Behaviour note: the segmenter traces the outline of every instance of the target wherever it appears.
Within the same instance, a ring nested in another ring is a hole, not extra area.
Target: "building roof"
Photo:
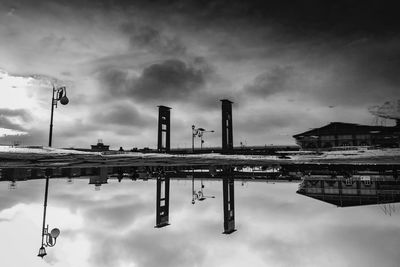
[[[296,138],[303,136],[310,136],[314,135],[318,136],[321,135],[344,134],[356,134],[379,133],[392,133],[395,131],[400,132],[399,127],[393,126],[388,127],[386,126],[378,126],[362,125],[353,123],[335,122],[328,123],[329,124],[319,128],[312,129],[308,131],[298,134],[292,136]]]

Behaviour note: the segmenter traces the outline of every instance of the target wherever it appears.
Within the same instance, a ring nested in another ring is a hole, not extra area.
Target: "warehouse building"
[[[399,125],[387,127],[388,126],[372,126],[349,123],[337,122],[332,122],[325,126],[307,131],[293,136],[296,140],[297,144],[301,146],[304,149],[331,149],[335,147],[354,146],[394,147],[399,147],[400,143],[400,127]]]

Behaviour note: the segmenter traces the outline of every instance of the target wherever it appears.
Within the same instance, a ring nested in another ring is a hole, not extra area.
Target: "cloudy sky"
[[[159,1],[63,1],[1,0],[0,6],[0,143],[6,144],[17,140],[26,145],[47,145],[52,83],[58,86],[66,85],[70,104],[55,109],[53,147],[87,147],[100,139],[114,148],[151,147],[156,147],[157,105],[172,106],[172,147],[191,146],[191,124],[216,131],[206,137],[206,145],[220,145],[221,124],[219,99],[226,98],[234,101],[234,145],[294,144],[291,135],[335,121],[371,124],[374,120],[367,110],[368,106],[399,98],[400,41],[399,16],[390,1],[319,1],[313,0],[299,1]]]
[[[398,248],[400,244],[399,211],[387,217],[378,206],[368,206],[348,208],[337,208],[332,205],[300,195],[295,194],[297,183],[249,183],[242,186],[240,182],[235,183],[236,226],[238,231],[230,235],[223,235],[222,182],[205,182],[205,193],[217,197],[191,205],[191,183],[187,181],[171,181],[170,226],[159,229],[154,228],[155,220],[155,181],[144,182],[140,181],[110,181],[97,192],[92,185],[88,185],[88,180],[76,180],[71,184],[67,184],[65,179],[50,180],[47,222],[51,228],[58,227],[62,230],[55,247],[46,249],[48,254],[43,260],[36,256],[40,245],[44,187],[45,180],[17,182],[17,188],[9,191],[7,182],[0,183],[0,247],[3,266],[42,266],[65,267],[85,266],[92,267],[121,266],[154,267],[162,265],[167,267],[184,266],[371,266],[397,266],[400,259]],[[198,180],[195,188],[200,187]]]

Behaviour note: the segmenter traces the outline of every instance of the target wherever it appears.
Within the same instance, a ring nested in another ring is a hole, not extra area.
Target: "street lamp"
[[[52,94],[51,113],[50,123],[49,138],[49,147],[53,146],[52,145],[52,139],[53,123],[53,119],[54,107],[57,107],[57,103],[59,100],[62,105],[66,105],[69,103],[69,99],[67,97],[66,88],[67,87],[63,86],[56,88],[53,84]]]
[[[204,142],[203,137],[204,133],[209,132],[214,132],[214,130],[209,130],[211,131],[206,130],[203,128],[196,128],[195,125],[192,125],[192,153],[194,153],[194,138],[197,137],[195,136],[200,137],[201,141],[200,147],[202,151],[202,146]]]
[[[47,227],[43,228],[42,239],[42,245],[39,250],[39,252],[37,256],[42,258],[47,255],[45,248],[46,247],[51,247],[55,246],[58,235],[59,237],[60,232],[61,231],[57,228],[52,229],[50,233],[48,233],[48,224]]]
[[[45,248],[46,247],[51,247],[55,246],[57,238],[60,234],[60,230],[57,228],[52,229],[49,234],[49,231],[48,233],[49,226],[46,227],[46,221],[47,201],[48,197],[49,177],[51,176],[46,174],[45,194],[44,203],[43,221],[42,232],[41,246],[39,250],[39,252],[37,256],[42,258],[47,255]]]

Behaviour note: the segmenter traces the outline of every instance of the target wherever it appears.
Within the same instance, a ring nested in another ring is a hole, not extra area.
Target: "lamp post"
[[[203,137],[204,133],[208,132],[212,133],[215,131],[213,130],[209,130],[211,131],[204,130],[203,128],[199,128],[203,130],[199,132],[198,135],[200,138],[201,140],[200,147],[202,151],[202,147],[204,142]]]
[[[60,234],[60,230],[57,228],[52,229],[50,233],[48,232],[49,226],[46,227],[46,220],[47,200],[48,196],[49,178],[50,175],[46,175],[45,193],[44,204],[43,223],[42,227],[42,231],[41,246],[39,250],[39,252],[37,256],[42,258],[47,255],[45,248],[46,247],[53,247],[56,243],[57,238]]]
[[[214,132],[214,130],[209,130],[211,131],[206,130],[203,128],[196,128],[196,126],[194,125],[192,125],[192,153],[194,153],[194,138],[197,137],[195,136],[200,137],[201,142],[200,147],[202,151],[202,146],[204,142],[203,137],[204,133],[209,132]]]
[[[62,105],[66,105],[69,103],[69,99],[67,98],[66,91],[66,87],[64,86],[56,88],[55,87],[53,84],[52,94],[51,113],[50,123],[49,138],[49,147],[53,146],[52,145],[52,141],[53,123],[53,119],[54,107],[57,107],[57,103],[59,100]]]

